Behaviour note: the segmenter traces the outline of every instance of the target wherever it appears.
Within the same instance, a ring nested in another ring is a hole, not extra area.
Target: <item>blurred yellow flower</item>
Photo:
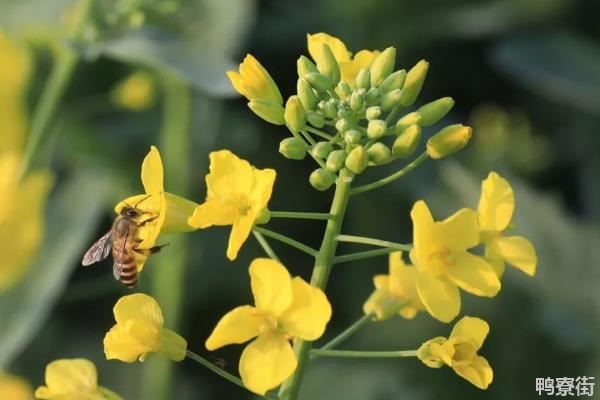
[[[72,400],[121,400],[122,398],[113,392],[97,385],[97,373],[95,365],[90,361],[86,359],[61,359],[52,362],[46,367],[45,376],[46,386],[39,386],[35,392],[35,397],[39,399]]]
[[[152,146],[148,154],[143,161],[141,171],[141,180],[146,194],[132,196],[118,203],[115,208],[115,213],[120,214],[123,207],[136,207],[144,213],[143,220],[154,219],[139,228],[139,238],[143,240],[138,247],[148,249],[154,246],[160,233],[168,233],[187,232],[195,229],[187,223],[188,218],[194,211],[198,204],[176,195],[164,191],[163,176],[163,167],[160,154],[156,147]],[[147,257],[136,253],[136,260],[138,272],[142,270]]]
[[[399,313],[403,318],[410,319],[414,318],[419,311],[425,309],[418,296],[416,288],[416,276],[417,272],[415,266],[407,266],[402,259],[402,252],[394,252],[389,255],[389,275],[376,275],[374,278],[374,284],[376,289],[363,306],[363,311],[367,314],[374,313],[378,320],[384,320],[389,318]]]
[[[283,99],[277,86],[270,75],[266,70],[252,55],[248,54],[239,67],[239,72],[231,71],[227,71],[227,75],[236,91],[238,92],[249,100],[248,106],[260,117],[269,122],[275,124],[280,125],[284,125],[284,116]]]
[[[12,375],[0,374],[0,399],[13,400],[33,400],[33,391],[31,387],[28,382],[21,378]]]
[[[25,273],[35,257],[43,237],[44,215],[44,208],[52,180],[50,175],[44,172],[40,172],[29,175],[20,183],[18,177],[20,166],[20,158],[11,152],[0,156],[0,255],[0,292],[8,289],[17,282]]]
[[[332,313],[331,307],[323,291],[310,285],[299,277],[292,278],[283,265],[271,259],[260,258],[253,261],[250,266],[251,287],[255,302],[255,307],[248,305],[237,307],[222,317],[206,342],[206,348],[211,351],[230,344],[241,344],[255,338],[243,351],[239,364],[239,371],[245,386],[255,393],[262,394],[279,385],[293,373],[297,365],[297,360],[289,341],[295,337],[310,341],[318,339],[324,332]]]
[[[361,69],[365,68],[369,68],[374,59],[381,52],[377,51],[361,50],[352,57],[352,53],[348,51],[344,43],[338,38],[325,33],[319,33],[315,34],[308,34],[307,39],[308,49],[309,53],[318,66],[324,62],[321,53],[321,48],[325,43],[329,46],[333,53],[340,68],[341,76],[341,80],[346,81],[353,88],[356,76]]]
[[[116,359],[126,362],[131,363],[137,360],[144,361],[148,354],[152,352],[162,353],[174,361],[180,361],[185,358],[187,343],[185,339],[173,331],[163,328],[163,317],[161,309],[155,299],[143,293],[138,293],[132,295],[124,296],[119,299],[113,310],[116,323],[104,337],[104,351],[107,359]]]
[[[493,371],[488,362],[484,357],[478,355],[477,351],[481,348],[489,330],[487,322],[481,319],[467,316],[458,321],[452,331],[449,338],[437,337],[426,342],[420,347],[417,353],[418,358],[429,367],[438,368],[444,365],[450,366],[460,376],[481,389],[487,389],[493,379]]]
[[[141,111],[150,108],[155,102],[155,83],[150,73],[143,71],[137,71],[129,76],[115,87],[111,94],[113,102],[120,107],[134,111]]]
[[[482,191],[478,208],[482,241],[486,244],[485,255],[489,260],[500,278],[505,270],[505,261],[533,277],[536,271],[537,257],[535,249],[530,241],[520,236],[502,236],[501,233],[508,228],[511,222],[515,207],[515,200],[514,193],[509,183],[495,172],[491,172],[482,183]]]
[[[236,258],[239,250],[249,235],[255,222],[262,211],[266,208],[271,195],[276,176],[275,169],[257,169],[245,160],[239,158],[228,150],[222,150],[210,153],[210,173],[206,176],[207,190],[206,202],[198,206],[188,221],[191,226],[201,229],[214,226],[232,225],[227,251],[227,256],[231,261]]]
[[[479,245],[479,229],[476,211],[463,208],[442,222],[435,222],[425,202],[421,200],[415,203],[411,212],[413,224],[413,248],[410,253],[410,257],[417,270],[416,284],[419,297],[430,314],[440,321],[449,322],[457,316],[460,310],[460,296],[458,287],[472,294],[479,296],[492,297],[497,294],[501,286],[493,267],[483,258],[472,254],[466,250]]]

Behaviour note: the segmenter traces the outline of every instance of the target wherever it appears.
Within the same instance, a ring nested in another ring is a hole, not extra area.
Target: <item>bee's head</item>
[[[121,216],[124,216],[133,219],[139,218],[142,214],[142,212],[138,209],[133,207],[125,206],[121,211]]]

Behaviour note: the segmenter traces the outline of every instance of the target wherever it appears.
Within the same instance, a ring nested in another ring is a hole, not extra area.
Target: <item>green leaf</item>
[[[2,320],[0,327],[0,370],[4,369],[28,344],[35,336],[52,310],[53,306],[63,291],[73,268],[79,265],[82,253],[89,241],[105,208],[104,195],[108,190],[108,179],[91,173],[82,172],[65,184],[50,200],[47,206],[47,217],[45,238],[36,260],[23,280],[8,292],[0,297],[0,313]]]

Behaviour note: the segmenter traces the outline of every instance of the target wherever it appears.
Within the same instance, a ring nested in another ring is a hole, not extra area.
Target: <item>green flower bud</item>
[[[367,137],[370,139],[377,139],[381,137],[385,134],[387,127],[386,122],[383,120],[372,120],[368,122],[367,133]]]
[[[352,89],[351,87],[348,83],[344,81],[340,81],[336,87],[336,92],[340,97],[344,99],[352,95]]]
[[[300,78],[297,82],[297,92],[301,102],[305,109],[306,110],[314,110],[318,101],[318,99],[313,90],[310,84],[304,79]]]
[[[270,214],[270,210],[266,207],[265,207],[258,213],[257,218],[256,218],[254,223],[257,224],[267,224],[270,220],[271,216]]]
[[[393,144],[392,149],[392,153],[394,157],[401,158],[405,158],[409,156],[414,152],[418,145],[421,137],[421,129],[419,125],[411,125],[402,132],[400,134],[396,139]]]
[[[428,126],[434,124],[446,115],[450,111],[454,104],[454,100],[450,97],[444,97],[429,103],[419,108],[417,111],[421,117],[419,124],[422,126]]]
[[[369,154],[369,159],[373,164],[377,165],[381,165],[386,163],[390,161],[392,157],[392,151],[384,144],[379,142],[374,144],[367,150],[368,156]]]
[[[340,81],[340,70],[339,66],[331,49],[328,44],[323,44],[321,48],[322,48],[321,59],[320,57],[321,63],[317,66],[320,72],[330,78],[333,83],[336,84]]]
[[[396,133],[398,136],[400,134],[411,125],[419,124],[420,120],[421,120],[421,116],[419,113],[415,112],[410,112],[412,113],[407,114],[398,120],[395,127]]]
[[[324,191],[330,188],[334,183],[336,179],[336,175],[328,169],[320,168],[312,172],[309,177],[309,181],[312,186],[316,189],[320,191]]]
[[[322,142],[317,142],[312,148],[311,150],[311,154],[315,157],[319,159],[324,159],[328,157],[332,150],[332,146],[330,142],[320,141]]]
[[[324,103],[323,109],[325,114],[328,118],[335,119],[337,115],[337,107],[334,101],[329,101]]]
[[[348,169],[356,174],[360,174],[365,170],[367,166],[369,161],[369,157],[367,152],[362,145],[358,145],[349,153],[345,161],[345,165]]]
[[[385,78],[391,74],[395,67],[396,49],[393,47],[388,47],[375,58],[372,63],[370,68],[371,76],[371,86],[377,86],[381,84]]]
[[[403,94],[401,102],[402,106],[408,106],[414,103],[418,96],[420,92],[428,70],[429,63],[424,60],[420,60],[414,67],[410,69],[406,77],[406,81],[403,87]]]
[[[301,160],[305,158],[307,151],[307,147],[305,143],[302,139],[295,137],[289,137],[281,141],[279,147],[279,152],[285,157],[289,159],[297,160]]]
[[[355,84],[356,88],[361,88],[368,89],[370,86],[370,73],[369,69],[365,68],[359,71],[356,76],[355,80]]]
[[[392,90],[398,89],[402,89],[407,75],[405,70],[400,70],[394,72],[384,79],[384,80],[379,87],[380,93],[384,94]]]
[[[370,88],[366,95],[366,102],[368,106],[370,106],[377,105],[379,101],[380,96],[380,92],[378,88]]]
[[[297,67],[298,77],[300,78],[304,78],[307,74],[312,73],[317,73],[319,72],[317,68],[313,62],[305,56],[301,56],[297,61]]]
[[[459,124],[455,124],[444,128],[431,137],[427,142],[427,152],[430,157],[435,159],[439,159],[456,152],[466,146],[472,135],[472,128]]]
[[[285,107],[284,118],[287,126],[293,133],[297,133],[305,127],[306,123],[306,113],[298,96],[290,96],[287,101]]]
[[[354,129],[350,129],[344,133],[344,139],[346,143],[351,144],[356,144],[360,143],[361,140],[363,135],[362,134],[359,130]]]
[[[359,89],[355,90],[352,94],[350,98],[350,107],[353,111],[357,111],[361,109],[364,100],[366,95],[366,91],[363,87]]]
[[[382,112],[381,107],[377,106],[372,106],[366,109],[366,119],[369,120],[374,120],[379,118],[382,114]]]
[[[396,105],[400,104],[403,97],[403,91],[399,89],[395,89],[381,96],[380,103],[382,108],[385,112],[389,111],[395,107]]]
[[[282,125],[285,123],[284,116],[284,111],[283,107],[279,104],[275,102],[266,100],[252,100],[248,103],[248,107],[257,115],[266,121],[276,125]]]
[[[343,150],[334,150],[328,155],[326,163],[326,168],[333,172],[337,172],[344,166],[347,156],[347,152]]]
[[[349,109],[340,106],[339,108],[338,106],[337,116],[338,118],[343,119],[349,119],[347,118],[351,117],[352,113]]]
[[[309,111],[307,114],[307,119],[309,123],[313,126],[317,128],[322,128],[325,124],[325,120],[322,114],[315,112]]]
[[[329,77],[320,73],[313,73],[308,74],[304,77],[309,83],[313,88],[320,92],[324,93],[333,88],[334,83]]]
[[[351,123],[348,119],[344,118],[338,120],[335,125],[336,129],[340,132],[344,132],[350,129],[351,125]]]

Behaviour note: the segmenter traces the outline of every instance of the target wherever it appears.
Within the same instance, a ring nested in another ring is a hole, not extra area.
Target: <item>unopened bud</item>
[[[329,155],[326,162],[326,168],[333,172],[339,171],[344,165],[345,161],[347,157],[347,152],[343,150],[333,150]]]
[[[317,66],[320,72],[330,78],[333,84],[337,84],[340,80],[340,70],[339,66],[331,49],[326,43],[321,46],[321,57],[319,58],[320,62]]]
[[[424,60],[420,60],[414,67],[410,69],[406,77],[406,82],[404,83],[403,90],[404,93],[402,97],[401,104],[406,107],[414,103],[420,93],[422,86],[427,74],[429,63]]]
[[[390,149],[384,144],[380,142],[374,144],[367,150],[368,156],[369,154],[369,159],[373,164],[377,165],[381,165],[386,163],[390,161],[392,157],[392,153]]]
[[[395,89],[402,89],[407,75],[405,70],[400,70],[394,72],[385,78],[379,87],[380,92],[383,94]]]
[[[395,130],[397,135],[401,134],[402,132],[410,126],[417,124],[419,124],[421,117],[419,113],[415,112],[410,112],[412,113],[407,114],[398,120],[396,124]]]
[[[364,147],[358,144],[349,154],[345,161],[346,168],[355,174],[359,174],[363,172],[366,168],[368,164],[369,158],[368,154]]]
[[[357,111],[360,110],[363,105],[363,101],[364,101],[366,94],[366,90],[363,88],[362,88],[355,90],[352,94],[350,100],[350,107],[353,111]]]
[[[380,92],[378,88],[371,88],[367,93],[366,98],[366,102],[368,106],[370,106],[377,105],[379,101],[380,96]]]
[[[298,77],[300,78],[304,78],[307,74],[312,73],[317,73],[319,72],[317,68],[313,62],[305,56],[301,56],[297,61],[297,67]]]
[[[425,106],[420,107],[417,111],[421,117],[419,124],[422,126],[428,126],[434,124],[446,115],[450,111],[454,104],[454,100],[450,97],[444,97],[424,105]]]
[[[338,106],[337,117],[341,119],[346,119],[350,117],[351,117],[352,113],[348,108],[339,106],[341,107],[339,107]]]
[[[306,123],[306,113],[298,96],[290,96],[287,101],[284,114],[284,118],[287,126],[293,133],[297,133],[305,127]]]
[[[267,224],[270,220],[271,216],[270,214],[270,210],[266,207],[265,206],[258,214],[254,222],[256,224]]]
[[[387,126],[384,120],[372,120],[368,122],[367,133],[367,137],[370,139],[377,139],[381,137],[385,134],[387,127]]]
[[[360,143],[361,140],[363,135],[362,134],[359,130],[353,129],[349,129],[351,130],[346,131],[343,136],[346,143],[351,144],[356,144]]]
[[[307,152],[307,148],[305,143],[302,139],[295,137],[289,137],[281,141],[279,147],[279,152],[285,157],[289,159],[297,160],[301,160],[305,158]]]
[[[371,120],[378,119],[382,114],[382,112],[381,107],[377,106],[372,106],[366,109],[366,118],[367,120]]]
[[[248,103],[248,107],[258,116],[266,121],[276,125],[282,125],[285,123],[284,116],[284,109],[279,103],[271,101],[265,100],[253,100]]]
[[[328,169],[320,168],[312,172],[309,177],[309,181],[312,186],[316,189],[320,191],[324,191],[330,188],[334,183],[336,179],[336,175]]]
[[[337,107],[334,101],[328,101],[324,103],[323,109],[325,114],[328,118],[335,119],[337,115]]]
[[[412,125],[399,134],[394,142],[392,148],[392,153],[394,157],[399,158],[405,158],[409,156],[414,152],[418,145],[421,137],[421,129],[419,125]]]
[[[328,76],[318,73],[313,72],[306,74],[304,78],[306,79],[313,88],[320,92],[326,92],[331,89],[332,89],[334,84],[332,80]]]
[[[389,111],[395,107],[396,105],[400,104],[401,100],[403,97],[403,91],[400,89],[395,89],[381,96],[380,101],[381,106],[384,111]]]
[[[325,120],[322,114],[315,112],[309,111],[307,114],[307,121],[313,126],[317,128],[322,128],[325,124]]]
[[[472,135],[472,128],[459,124],[455,124],[444,128],[427,140],[427,152],[430,157],[435,159],[439,159],[456,152],[465,147]]]
[[[352,95],[352,89],[350,85],[345,81],[340,81],[336,87],[336,92],[340,97],[344,99]]]
[[[365,68],[360,70],[359,71],[356,76],[355,81],[355,87],[357,88],[361,88],[368,89],[370,86],[370,73],[369,69]]]
[[[350,129],[351,125],[350,121],[348,119],[344,118],[342,118],[337,121],[335,125],[336,129],[340,132],[344,132]]]
[[[311,152],[311,154],[315,157],[319,159],[326,159],[332,150],[332,145],[328,142],[320,141],[322,142],[318,142],[312,147]]]
[[[372,63],[370,68],[371,76],[371,86],[377,86],[381,84],[385,78],[389,76],[393,71],[395,66],[396,50],[394,47],[388,47],[375,58]]]
[[[318,101],[318,99],[311,86],[305,79],[301,78],[297,82],[297,92],[302,104],[306,110],[314,110]]]

